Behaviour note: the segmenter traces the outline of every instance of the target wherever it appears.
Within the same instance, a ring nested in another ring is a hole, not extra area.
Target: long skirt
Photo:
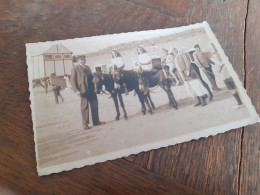
[[[195,80],[187,81],[185,82],[184,85],[187,91],[187,92],[191,97],[196,98],[198,96],[202,96],[208,93],[207,92],[207,91],[200,81],[199,79],[193,79]]]

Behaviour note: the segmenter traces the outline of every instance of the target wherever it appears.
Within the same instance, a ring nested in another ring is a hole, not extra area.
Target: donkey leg
[[[149,100],[151,105],[154,110],[155,108],[155,107],[150,95],[150,93],[148,93],[147,96],[148,100]]]
[[[168,90],[169,96],[172,102],[172,108],[173,106],[176,110],[178,106],[177,104],[177,101],[176,101],[174,96],[170,87],[168,87]]]
[[[152,113],[152,108],[148,99],[147,95],[144,95],[144,101],[148,108],[148,111],[151,115]]]
[[[143,95],[139,89],[137,89],[135,90],[137,94],[142,107],[141,110],[141,111],[143,114],[144,116],[146,113],[146,108],[144,103],[144,99]]]
[[[118,94],[118,98],[119,98],[120,105],[124,113],[124,118],[127,119],[127,113],[125,109],[123,100],[122,95],[123,94]]]
[[[117,96],[118,95],[114,94],[112,96],[115,106],[117,115],[116,114],[115,120],[119,120],[120,114],[118,102]]]
[[[167,94],[169,101],[169,105],[172,106],[173,104],[172,100],[170,96],[169,91],[170,90],[166,89],[168,88],[162,85],[161,87]]]

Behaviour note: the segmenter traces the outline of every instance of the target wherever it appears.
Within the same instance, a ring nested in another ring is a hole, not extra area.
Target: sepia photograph
[[[135,32],[35,43],[27,43],[26,47],[29,85],[38,175],[47,175],[127,156],[145,151],[214,135],[236,128],[259,122],[259,117],[244,88],[228,59],[207,22],[181,27]]]

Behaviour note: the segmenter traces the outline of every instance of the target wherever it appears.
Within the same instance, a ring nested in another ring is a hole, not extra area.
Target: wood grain
[[[93,166],[89,166],[82,169],[77,169],[69,172],[65,172],[58,174],[53,174],[49,176],[37,177],[34,172],[35,171],[28,172],[24,175],[11,174],[7,172],[0,172],[8,176],[3,183],[0,179],[2,187],[8,187],[12,192],[16,193],[16,192],[24,194],[102,194],[149,194],[153,193],[160,194],[200,194],[200,193],[173,181],[164,179],[164,178],[156,175],[132,163],[120,159],[116,161],[103,163]]]
[[[260,112],[260,77],[259,79],[260,68],[259,64],[260,60],[260,39],[259,41],[260,26],[259,13],[260,1],[256,0],[249,0],[247,20],[246,31],[245,55],[246,79],[246,86],[248,94],[252,97],[252,101],[256,108],[259,114]],[[251,126],[245,127],[242,142],[242,154],[241,169],[240,190],[240,194],[260,194],[260,127],[259,123]]]
[[[179,19],[180,20],[185,16],[186,12],[190,9],[191,1],[189,0],[181,0],[183,1],[175,0],[170,0],[172,1],[166,0],[159,1],[157,0],[126,0],[139,6],[140,6],[151,9],[156,11],[167,15],[172,16]]]
[[[54,40],[124,32],[181,26],[206,20],[208,21],[239,76],[240,80],[244,82],[244,31],[247,12],[247,1],[241,0],[231,0],[223,2],[219,0],[186,1],[175,6],[171,0],[157,1],[150,0],[140,1],[112,0],[108,1],[94,0],[77,0],[73,1],[65,0],[52,0],[44,1],[0,0],[0,86],[0,134],[0,186],[21,194],[62,194],[66,193],[79,194],[87,193],[96,194],[104,193],[123,194],[180,193],[178,194],[195,193],[189,187],[206,194],[260,194],[259,181],[259,125],[248,126],[244,133],[239,129],[215,136],[135,155],[122,159],[44,177],[37,177],[36,168],[30,105],[28,87],[25,43],[29,42],[50,41]],[[259,0],[250,0],[248,15],[246,58],[247,88],[255,106],[259,107],[259,82],[257,76],[259,72],[259,41],[257,37],[260,29],[256,29]],[[243,141],[241,146],[241,136]]]
[[[193,141],[186,143],[150,152],[150,157],[147,169],[160,175],[173,179],[198,190],[208,194],[237,194],[239,191],[239,170],[242,128],[222,134],[197,141]],[[211,26],[219,41],[234,67],[242,82],[244,79],[244,61],[243,57],[244,47],[244,34],[243,34],[245,18],[247,13],[246,5],[247,1],[230,1],[226,2],[218,1],[194,1],[189,5],[190,7],[183,19],[183,23],[194,23],[200,21],[207,20]],[[170,11],[175,4],[169,5],[167,1],[160,1],[146,0],[145,3],[149,2],[155,6],[164,8]]]

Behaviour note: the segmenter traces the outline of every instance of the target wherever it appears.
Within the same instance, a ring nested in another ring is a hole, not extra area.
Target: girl
[[[119,73],[120,75],[120,71],[124,69],[125,65],[125,63],[121,55],[117,50],[113,49],[111,53],[112,54],[111,65],[109,68],[109,73],[113,74],[113,78],[115,76],[115,72]],[[124,88],[126,96],[127,94],[128,96],[128,90],[126,85],[124,81],[122,84]]]

